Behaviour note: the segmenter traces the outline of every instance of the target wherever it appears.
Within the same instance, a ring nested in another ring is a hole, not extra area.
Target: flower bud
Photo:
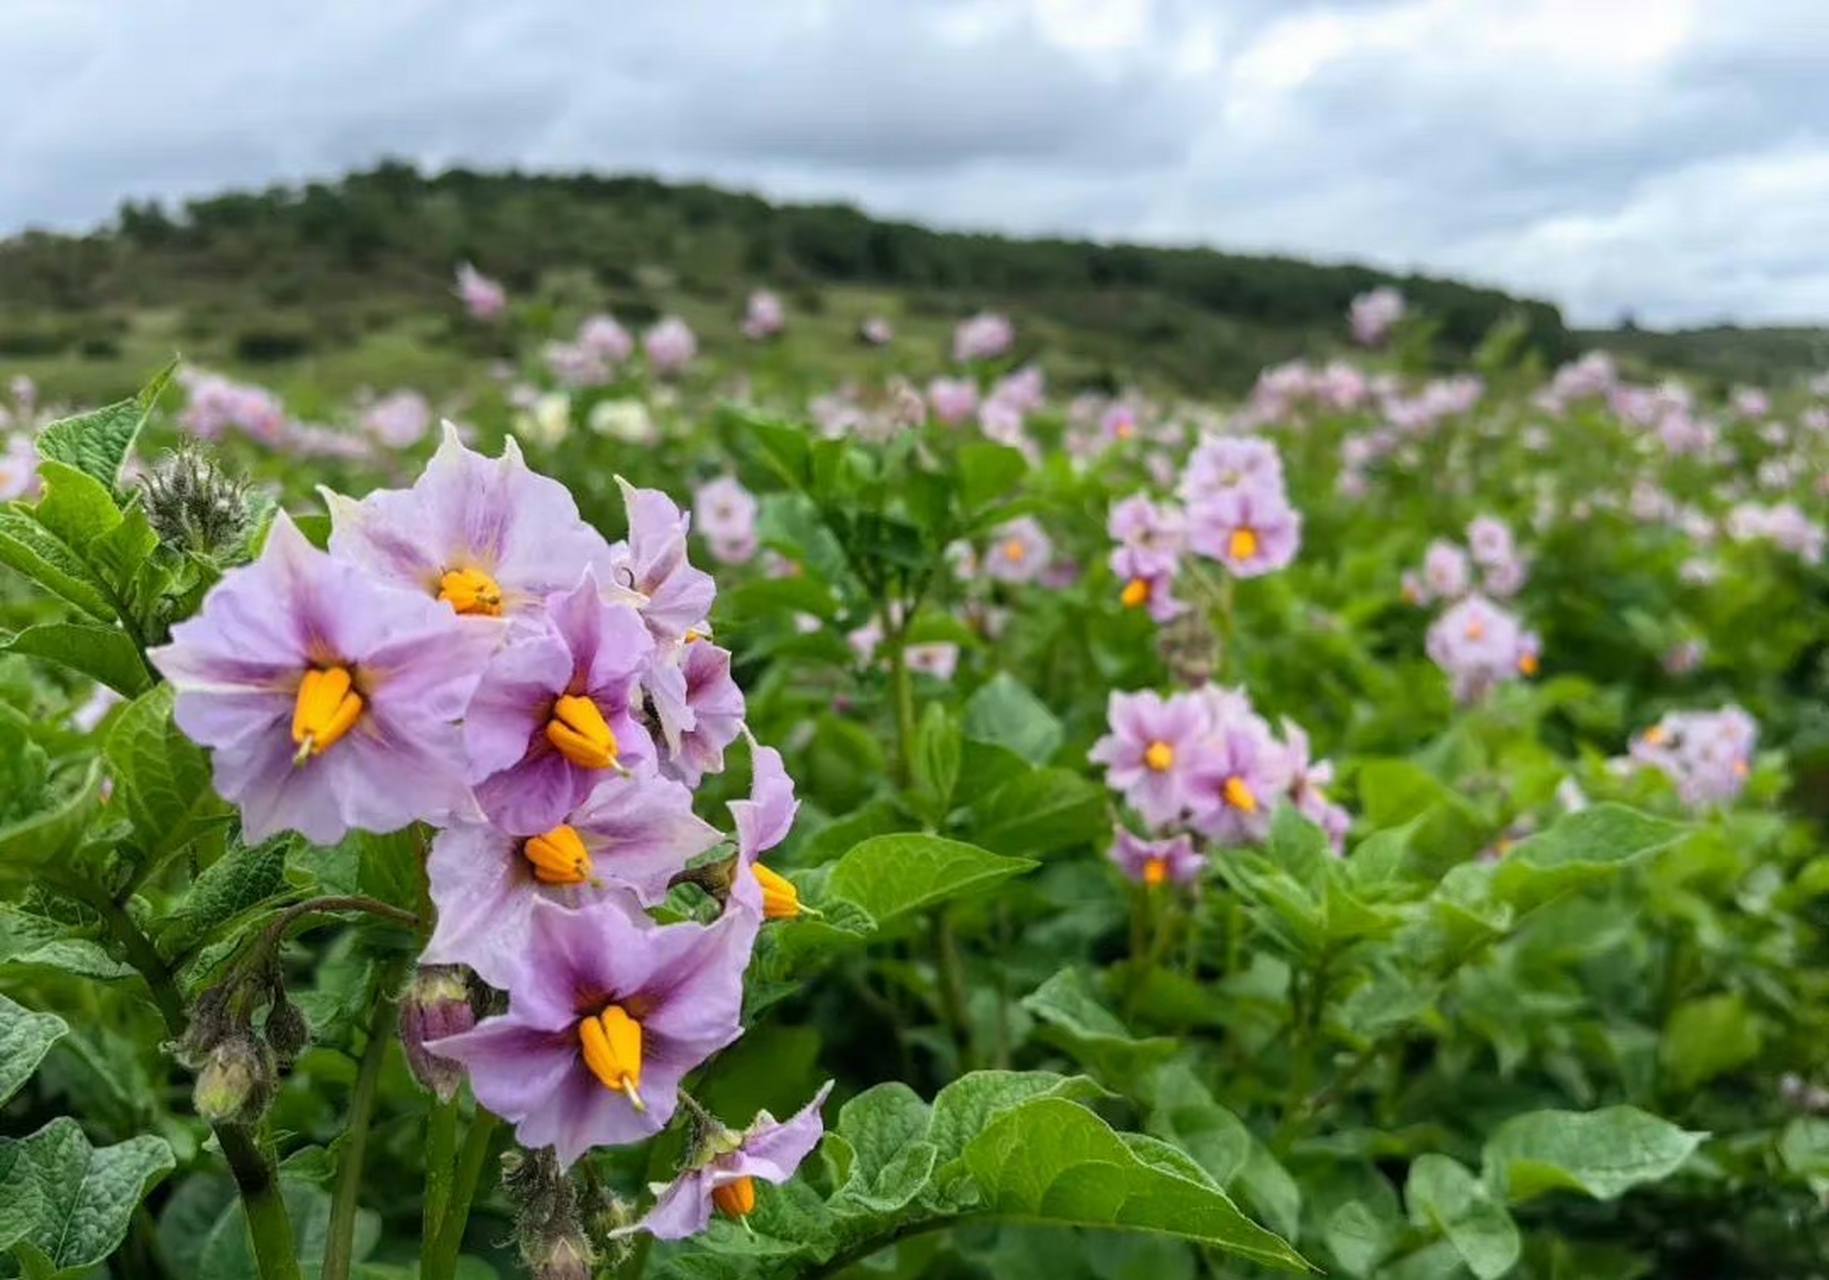
[[[221,1041],[208,1054],[195,1082],[193,1098],[197,1113],[212,1124],[249,1123],[259,1118],[270,1101],[277,1082],[277,1073],[272,1051],[251,1036],[235,1035]]]
[[[276,989],[273,1002],[267,1016],[264,1028],[264,1038],[283,1064],[289,1064],[311,1042],[311,1030],[305,1015],[286,995],[283,989]]]
[[[409,1067],[417,1082],[444,1102],[452,1100],[464,1078],[463,1066],[426,1048],[429,1042],[472,1029],[476,1022],[466,970],[456,966],[421,966],[400,1000],[399,1032]]]
[[[569,1233],[558,1237],[547,1246],[543,1255],[533,1262],[531,1270],[535,1280],[591,1280],[592,1254],[589,1244],[579,1235]]]
[[[254,510],[245,482],[230,476],[203,448],[189,444],[165,457],[142,482],[146,518],[164,545],[212,557],[237,550],[254,527]]]

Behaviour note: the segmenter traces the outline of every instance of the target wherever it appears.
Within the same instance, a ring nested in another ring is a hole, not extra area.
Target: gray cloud
[[[1627,308],[1654,322],[1829,318],[1824,210],[1829,201],[1829,7],[1816,0],[1519,0],[1500,9],[1481,0],[876,0],[614,0],[267,0],[9,0],[0,72],[18,109],[0,120],[0,228],[94,225],[129,197],[171,197],[327,175],[392,154],[427,163],[633,169],[722,181],[786,197],[841,198],[942,225],[1208,243],[1466,274],[1557,299],[1580,321],[1609,320]]]

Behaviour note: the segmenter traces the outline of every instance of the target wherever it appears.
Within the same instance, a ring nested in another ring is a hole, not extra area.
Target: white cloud
[[[1627,309],[1660,321],[1829,318],[1829,272],[1820,256],[1829,106],[1829,5],[1816,0],[1188,0],[671,0],[664,6],[560,0],[168,0],[9,0],[0,74],[21,109],[0,118],[0,228],[97,223],[127,197],[174,196],[330,174],[392,154],[432,163],[633,169],[719,180],[787,196],[854,199],[875,210],[951,225],[1201,242],[1467,274],[1561,301],[1577,321],[1608,321]]]

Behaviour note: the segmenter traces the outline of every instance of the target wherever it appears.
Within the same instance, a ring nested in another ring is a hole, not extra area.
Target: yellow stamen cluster
[[[739,1218],[746,1217],[754,1211],[756,1203],[756,1193],[753,1179],[746,1174],[731,1182],[714,1187],[711,1194],[714,1207],[728,1216]]]
[[[600,770],[618,767],[618,742],[598,706],[587,697],[566,694],[555,701],[545,732],[546,740],[571,763],[585,769]]]
[[[771,920],[790,919],[798,918],[802,911],[796,886],[780,874],[757,862],[752,868],[762,891],[764,917]]]
[[[1247,527],[1241,527],[1232,531],[1228,540],[1228,559],[1241,562],[1250,559],[1257,554],[1260,543],[1258,536],[1255,531]]]
[[[639,1092],[642,1069],[642,1027],[619,1005],[611,1004],[596,1015],[583,1018],[577,1026],[583,1060],[587,1067],[607,1089],[625,1094],[637,1112],[646,1112],[646,1105]]]
[[[450,604],[459,615],[498,617],[503,613],[503,601],[500,587],[491,576],[475,568],[447,570],[440,579],[438,598]]]
[[[1123,606],[1127,608],[1139,607],[1148,601],[1150,594],[1150,587],[1147,579],[1136,577],[1129,580],[1121,592],[1120,599]]]
[[[1539,669],[1539,659],[1537,654],[1527,652],[1520,655],[1518,662],[1518,669],[1524,676],[1531,677],[1535,676]]]
[[[562,823],[543,834],[527,840],[522,847],[523,856],[532,866],[535,878],[542,883],[565,885],[588,883],[593,875],[593,863],[589,852],[575,829]]]
[[[1142,756],[1146,767],[1155,772],[1167,772],[1173,765],[1177,756],[1172,745],[1164,741],[1157,740],[1149,743]]]
[[[1235,809],[1248,815],[1256,812],[1258,808],[1258,801],[1246,783],[1238,775],[1226,778],[1221,793],[1226,804]]]
[[[344,665],[307,670],[297,690],[290,735],[298,748],[293,763],[302,764],[341,740],[358,723],[366,704],[361,694],[355,691],[352,672]]]
[[[1150,888],[1158,887],[1167,881],[1168,874],[1168,865],[1166,860],[1160,857],[1152,857],[1145,862],[1143,869],[1143,883]]]

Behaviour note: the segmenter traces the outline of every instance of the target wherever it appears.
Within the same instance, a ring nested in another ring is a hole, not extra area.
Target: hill
[[[466,259],[506,282],[517,299],[540,298],[533,324],[605,305],[630,324],[673,310],[709,322],[733,315],[752,286],[778,288],[799,317],[830,315],[833,336],[849,337],[855,316],[882,310],[903,330],[943,329],[971,309],[1001,308],[1088,381],[1139,377],[1190,392],[1239,391],[1267,364],[1338,344],[1349,300],[1374,285],[1393,282],[1439,325],[1438,346],[1448,360],[1469,353],[1500,319],[1521,316],[1530,344],[1551,360],[1576,348],[1555,307],[1446,280],[1202,250],[951,233],[877,219],[844,205],[777,205],[749,195],[633,177],[418,172],[408,165],[388,164],[340,180],[190,201],[177,208],[130,202],[109,226],[80,237],[34,232],[0,243],[0,360],[51,381],[123,379],[175,346],[194,358],[282,379],[307,371],[321,382],[416,381],[435,387],[468,376],[476,361],[475,335],[452,323],[451,267]]]
[[[1810,367],[1824,335],[1777,343],[1755,329],[1726,344],[1715,335],[1571,334],[1555,306],[1449,280],[1218,251],[952,233],[872,218],[850,206],[774,204],[751,195],[633,176],[489,174],[456,169],[429,176],[394,162],[332,182],[228,194],[171,207],[129,202],[109,225],[85,236],[32,232],[0,243],[0,367],[34,375],[53,392],[91,400],[121,393],[173,351],[310,396],[336,398],[359,386],[409,385],[455,393],[477,384],[486,357],[606,307],[632,326],[673,311],[693,322],[712,349],[737,342],[732,321],[751,287],[780,290],[794,318],[794,353],[813,382],[864,368],[851,338],[863,316],[885,314],[907,341],[930,343],[937,363],[944,335],[956,318],[983,307],[1007,311],[1057,375],[1093,386],[1136,380],[1187,393],[1238,393],[1268,364],[1340,348],[1348,301],[1376,284],[1394,284],[1436,325],[1435,354],[1447,366],[1464,359],[1499,321],[1516,317],[1528,346],[1550,363],[1599,341],[1658,366],[1694,369],[1725,381]],[[487,340],[459,319],[450,290],[452,265],[468,259],[505,282],[517,300],[519,328]]]

